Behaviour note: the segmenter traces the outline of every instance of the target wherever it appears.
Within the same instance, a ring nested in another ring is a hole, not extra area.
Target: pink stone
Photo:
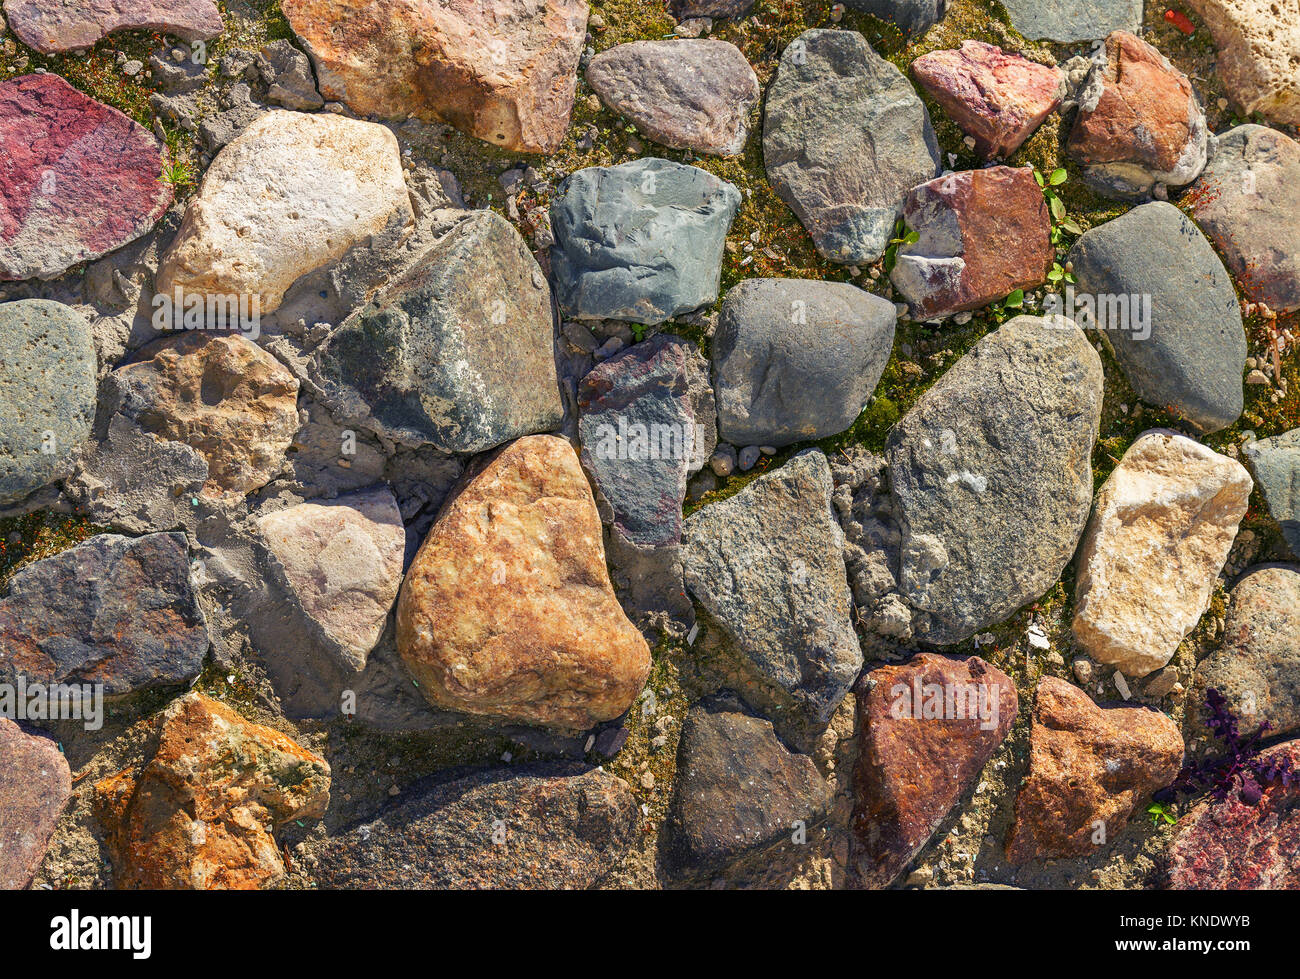
[[[11,29],[26,45],[45,55],[87,48],[110,33],[121,30],[159,31],[188,41],[212,39],[223,32],[221,13],[211,0],[63,0],[5,0],[4,9]]]
[[[54,742],[46,738],[27,734],[12,721],[0,717],[0,890],[25,889],[44,858],[49,840],[71,795],[72,786],[70,770],[66,760]]]

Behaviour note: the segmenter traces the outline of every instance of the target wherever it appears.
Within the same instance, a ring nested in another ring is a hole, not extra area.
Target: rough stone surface
[[[1085,327],[1099,330],[1139,397],[1151,404],[1173,412],[1207,433],[1219,430],[1234,423],[1243,409],[1242,379],[1247,351],[1238,300],[1229,274],[1205,237],[1177,207],[1164,202],[1151,202],[1086,232],[1068,253],[1077,279],[1077,317]],[[1090,297],[1095,308],[1082,310],[1083,297]]]
[[[748,137],[750,115],[759,102],[760,91],[756,75],[740,50],[728,42],[709,39],[686,39],[674,41],[638,41],[615,46],[594,57],[586,70],[587,83],[607,107],[626,118],[650,139],[674,149],[691,149],[699,153],[729,156],[740,154]]]
[[[589,10],[584,0],[400,0],[379,4],[364,0],[283,0],[283,13],[313,59],[325,100],[343,102],[359,115],[386,118],[413,116],[429,121],[444,121],[475,137],[513,151],[550,154],[558,149],[569,124]]]
[[[20,674],[33,683],[102,683],[107,697],[141,689],[185,683],[198,675],[209,647],[208,629],[191,584],[188,552],[184,535],[173,531],[132,538],[103,533],[67,550],[19,569],[9,581],[8,593],[0,602],[0,676],[11,682]]]
[[[1265,785],[1261,799],[1254,805],[1244,803],[1235,791],[1222,801],[1206,800],[1180,820],[1168,852],[1168,886],[1175,890],[1203,890],[1212,891],[1257,889],[1300,890],[1300,869],[1295,858],[1300,849],[1300,786]],[[1293,769],[1300,768],[1300,740],[1292,740],[1266,750],[1265,760],[1289,761]]]
[[[1033,40],[1050,40],[1067,43],[1103,39],[1116,30],[1136,31],[1141,29],[1143,21],[1143,0],[1047,0],[1005,0],[1004,5],[1015,27],[1027,38]]]
[[[891,487],[902,535],[899,583],[907,601],[933,618],[924,640],[939,644],[958,643],[1041,596],[1056,580],[1072,556],[1087,519],[1092,496],[1091,457],[1099,426],[1103,391],[1102,362],[1079,328],[1062,318],[1019,316],[982,340],[929,390],[892,431],[887,442]]]
[[[845,0],[845,6],[869,14],[896,25],[906,33],[921,34],[944,18],[949,0]]]
[[[755,0],[669,0],[669,10],[679,21],[683,20],[703,17],[714,18],[731,18],[738,19],[747,15],[754,6]]]
[[[1098,823],[1104,824],[1104,840],[1114,841],[1138,805],[1154,792],[1171,784],[1183,762],[1184,742],[1173,719],[1153,708],[1095,704],[1085,692],[1064,680],[1048,676],[1040,680],[1033,709],[1028,776],[1017,798],[1015,819],[1006,847],[1011,862],[1087,856],[1098,849]]]
[[[1267,566],[1249,572],[1233,587],[1222,646],[1199,664],[1196,675],[1199,691],[1215,689],[1225,696],[1238,719],[1241,734],[1250,735],[1267,723],[1269,737],[1300,730],[1300,569],[1283,566]],[[1204,704],[1204,695],[1195,700]]]
[[[172,702],[160,717],[156,750],[142,767],[122,771],[95,784],[95,807],[114,858],[114,884],[120,889],[256,889],[284,873],[285,865],[272,831],[290,821],[322,818],[329,804],[330,768],[326,761],[277,731],[244,720],[230,708],[194,691]]]
[[[65,305],[43,300],[24,300],[0,305],[0,505],[16,502],[67,473],[73,453],[90,434],[95,411],[97,358],[90,326],[80,314]]]
[[[300,277],[343,256],[352,247],[392,226],[408,226],[413,218],[394,135],[383,126],[330,114],[310,114],[276,110],[263,114],[220,152],[206,171],[197,197],[188,206],[179,232],[160,262],[156,291],[169,298],[178,290],[184,295],[256,297],[263,315],[278,309],[288,288]]]
[[[318,359],[326,396],[338,415],[357,420],[393,440],[410,445],[431,444],[447,452],[481,452],[523,435],[554,429],[564,417],[555,363],[551,294],[543,274],[521,238],[506,219],[490,211],[478,211],[459,223],[404,275],[342,323],[323,346]]]
[[[726,234],[742,199],[737,188],[702,169],[656,158],[645,158],[611,167],[588,167],[569,176],[560,186],[549,213],[556,242],[550,255],[561,310],[568,316],[580,319],[616,319],[653,325],[713,302],[717,299]]]
[[[807,449],[776,470],[761,475],[734,496],[698,510],[686,520],[683,534],[685,582],[700,604],[717,621],[736,651],[781,698],[771,717],[782,736],[803,743],[807,734],[824,728],[861,669],[862,655],[849,618],[851,605],[842,552],[843,536],[830,505],[832,482],[826,458],[820,451]]]
[[[0,281],[56,277],[77,263],[98,258],[139,238],[153,228],[172,201],[172,187],[161,179],[163,159],[154,135],[117,110],[88,98],[54,73],[28,75],[0,83],[0,142],[6,154],[0,169]]]
[[[987,158],[1005,158],[1014,153],[1060,103],[1065,73],[1055,66],[1042,65],[983,42],[966,39],[957,50],[939,50],[921,56],[912,63],[911,70],[916,79],[964,132],[975,140],[975,151]]]
[[[606,570],[598,512],[575,452],[562,438],[531,435],[515,441],[472,470],[448,499],[408,572],[397,606],[397,649],[426,697],[437,706],[560,728],[581,730],[622,715],[640,692],[650,668],[649,648],[617,604]]]
[[[1300,125],[1300,74],[1297,70],[1297,61],[1300,57],[1300,0],[1189,0],[1188,5],[1206,24],[1220,53],[1216,68],[1229,95],[1243,117],[1258,112],[1271,121],[1284,124]]]
[[[1272,517],[1280,525],[1284,538],[1294,554],[1300,558],[1300,429],[1294,429],[1282,435],[1250,443],[1244,447],[1244,452]]]
[[[258,528],[270,551],[272,570],[298,602],[312,627],[333,651],[344,666],[360,672],[383,631],[401,581],[406,536],[397,502],[387,486],[325,502],[309,502],[258,517]]]
[[[267,87],[267,99],[292,110],[307,111],[323,108],[324,102],[317,89],[309,58],[286,40],[281,39],[263,46],[256,61],[258,71]]]
[[[1085,179],[1101,194],[1122,199],[1143,199],[1159,187],[1186,185],[1199,176],[1207,160],[1207,121],[1189,79],[1148,43],[1128,32],[1118,31],[1108,36],[1104,50],[1098,53],[1079,97],[1079,110],[1066,147],[1071,157],[1085,165]]]
[[[960,659],[922,652],[903,664],[879,667],[867,674],[867,695],[859,697],[860,747],[854,776],[853,861],[860,886],[877,889],[888,887],[929,839],[1008,734],[1016,718],[1018,699],[1014,682],[1002,672],[976,657]]]
[[[1081,649],[1093,659],[1117,667],[1128,677],[1142,677],[1164,666],[1206,609],[1216,577],[1222,569],[1248,504],[1253,483],[1242,465],[1174,432],[1154,430],[1136,440],[1098,493],[1095,509],[1079,552],[1073,633]]]
[[[579,765],[550,763],[458,774],[435,784],[370,821],[323,845],[316,870],[322,887],[356,889],[584,889],[599,885],[636,840],[639,818],[636,799],[627,783],[613,774]]]
[[[89,48],[106,35],[121,30],[135,30],[164,33],[189,41],[212,39],[223,32],[223,24],[220,11],[212,0],[91,0],[52,3],[47,0],[4,0],[4,11],[10,28],[24,44],[45,55]]]
[[[68,763],[55,741],[23,732],[13,721],[0,716],[0,890],[19,890],[27,887],[45,856],[47,846],[59,819],[71,796],[72,782]]]
[[[719,426],[722,437],[733,444],[781,446],[830,436],[848,429],[860,415],[891,357],[897,315],[891,302],[847,284],[807,279],[745,279],[726,294],[713,342],[714,384],[719,406]]]
[[[917,242],[900,245],[890,279],[910,304],[913,318],[924,320],[983,307],[1019,289],[1029,289],[1044,283],[1056,256],[1047,204],[1031,169],[998,166],[939,177],[910,191],[902,213],[908,227],[920,234]]]
[[[299,382],[273,356],[240,335],[187,333],[162,339],[141,351],[140,359],[115,371],[111,379],[118,411],[158,438],[188,444],[208,462],[209,472],[204,495],[247,494],[265,485],[284,464],[284,455],[299,427],[297,400]]]
[[[770,721],[748,715],[726,704],[693,706],[685,718],[678,750],[676,783],[669,817],[672,831],[671,858],[681,874],[697,874],[723,866],[747,852],[767,849],[790,839],[793,824],[801,822],[809,829],[822,821],[830,808],[832,792],[810,756],[793,752],[777,738]]]
[[[1300,309],[1300,223],[1294,216],[1300,213],[1300,143],[1275,129],[1247,123],[1212,139],[1209,163],[1186,197],[1194,218],[1225,257],[1236,281],[1249,301],[1266,303],[1274,312],[1283,313]]]
[[[788,45],[767,94],[763,138],[764,161],[769,182],[805,226],[822,257],[843,264],[870,264],[882,255],[892,237],[906,191],[940,173],[940,155],[927,110],[904,75],[874,51],[860,34],[850,30],[808,30]]]

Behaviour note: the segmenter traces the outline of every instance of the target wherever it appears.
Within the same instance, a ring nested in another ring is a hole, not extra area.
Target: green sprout
[[[1163,803],[1153,802],[1146,810],[1147,814],[1151,817],[1153,826],[1159,827],[1162,821],[1167,824],[1171,825],[1176,823],[1176,819],[1172,816],[1167,805]]]

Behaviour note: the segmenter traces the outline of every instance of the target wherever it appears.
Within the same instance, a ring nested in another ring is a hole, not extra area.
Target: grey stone
[[[1079,297],[1120,297],[1124,305],[1119,314],[1098,303],[1095,315],[1080,324],[1097,330],[1109,346],[1139,397],[1153,405],[1166,408],[1205,432],[1215,432],[1232,424],[1243,411],[1242,379],[1247,351],[1239,305],[1229,274],[1203,234],[1177,207],[1165,202],[1151,202],[1086,232],[1068,254],[1077,280],[1075,291]],[[1139,300],[1147,316],[1145,324],[1135,325]]]
[[[267,99],[290,109],[304,111],[322,108],[325,102],[318,92],[309,58],[286,40],[278,40],[265,45],[261,50],[256,63],[260,74],[267,87]]]
[[[1030,40],[1050,40],[1064,43],[1103,39],[1116,29],[1138,34],[1143,24],[1143,0],[1003,0],[1003,4],[1017,30]]]
[[[755,445],[750,445],[742,448],[739,452],[737,466],[742,471],[747,471],[753,468],[757,463],[761,455],[761,451],[759,447]]]
[[[701,169],[657,158],[645,158],[611,167],[586,168],[569,176],[560,186],[550,213],[556,243],[550,255],[561,310],[576,319],[616,319],[654,325],[717,300],[726,234],[741,201],[738,189]]]
[[[747,279],[731,290],[723,302],[714,341],[714,383],[718,406],[721,437],[740,445],[759,444],[779,446],[830,436],[851,427],[865,406],[891,357],[896,320],[893,303],[848,284],[798,279]]]
[[[885,251],[902,211],[904,196],[910,189],[939,175],[940,154],[927,110],[902,72],[879,56],[860,34],[852,31],[814,29],[799,36],[783,52],[777,74],[768,91],[764,127],[764,160],[769,181],[808,231],[822,257],[846,265],[874,263]]]
[[[24,733],[12,720],[0,716],[0,890],[26,889],[44,859],[49,841],[71,796],[72,784],[68,762],[53,740]]]
[[[845,0],[845,5],[851,9],[872,15],[880,19],[894,24],[907,34],[922,34],[940,21],[946,13],[948,0]]]
[[[670,0],[669,8],[674,17],[680,20],[704,17],[713,18],[743,18],[754,8],[755,0]]]
[[[32,299],[0,304],[0,506],[16,502],[68,473],[74,451],[89,437],[95,411],[97,359],[90,326],[78,312],[59,303]]]
[[[1074,553],[1089,516],[1093,484],[1091,456],[1098,434],[1103,394],[1103,373],[1100,359],[1079,327],[1064,318],[1019,316],[984,338],[929,389],[890,434],[886,447],[893,498],[901,532],[900,589],[911,604],[933,616],[929,630],[919,638],[942,645],[959,642],[1037,599],[1055,582]]]
[[[1247,444],[1243,450],[1270,513],[1280,526],[1285,540],[1293,553],[1300,557],[1300,427],[1281,435]]]

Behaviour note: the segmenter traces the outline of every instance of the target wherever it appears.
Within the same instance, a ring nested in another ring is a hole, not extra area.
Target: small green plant
[[[913,244],[919,240],[919,232],[913,231],[908,231],[904,221],[900,218],[896,224],[894,236],[887,246],[884,257],[884,266],[886,273],[892,272],[896,264],[897,258],[897,252],[900,245],[907,244]]]
[[[187,161],[171,158],[164,162],[161,173],[161,179],[175,188],[185,187],[194,183],[196,178],[194,166]]]
[[[1035,168],[1034,178],[1042,190],[1049,209],[1052,224],[1051,237],[1053,245],[1060,246],[1064,243],[1063,232],[1077,236],[1083,233],[1078,224],[1069,216],[1064,201],[1053,188],[1064,184],[1068,179],[1068,172],[1063,168],[1059,168],[1046,177]],[[1051,281],[1059,281],[1059,277]]]
[[[637,342],[641,342],[645,337],[647,329],[646,324],[634,323],[629,324],[634,336],[634,340]]]
[[[1171,815],[1168,805],[1160,802],[1153,802],[1146,810],[1147,814],[1151,817],[1153,826],[1160,826],[1162,822],[1171,825],[1176,823],[1176,819]]]

